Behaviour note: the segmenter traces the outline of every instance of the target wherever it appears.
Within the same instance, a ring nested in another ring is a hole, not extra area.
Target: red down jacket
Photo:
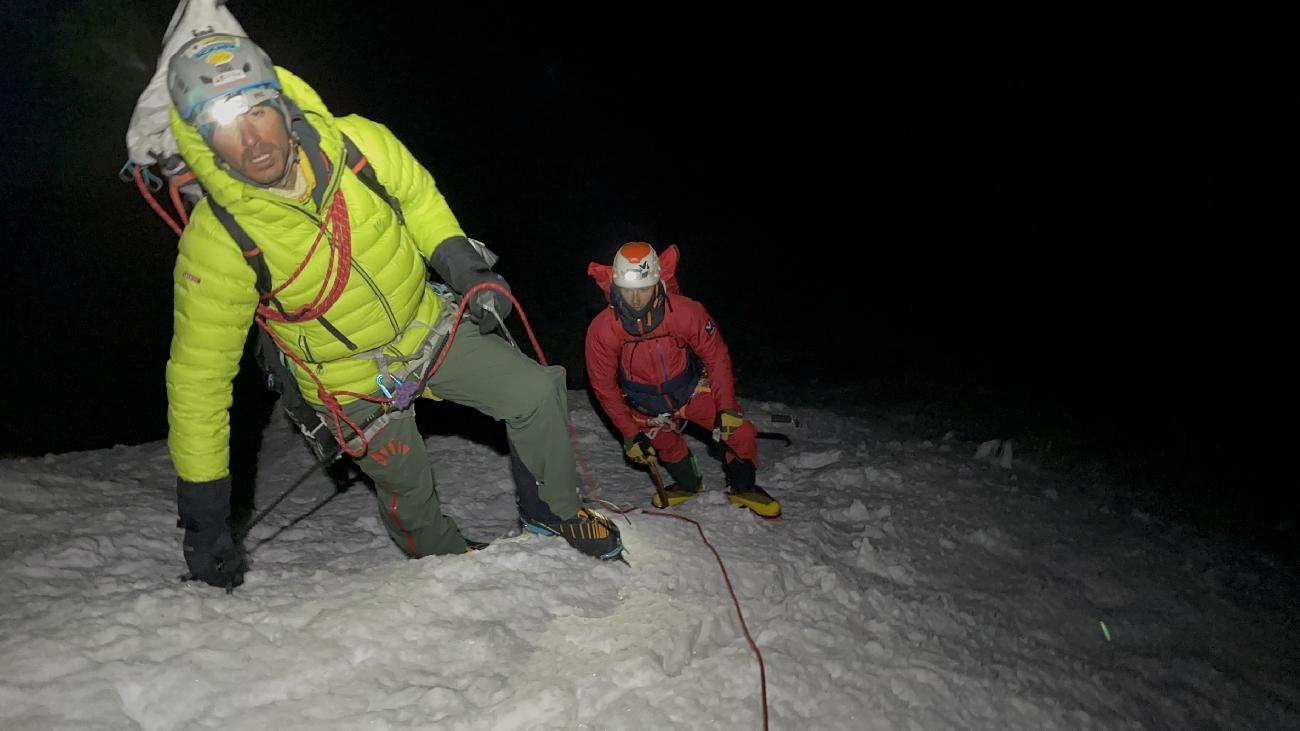
[[[718,409],[738,409],[729,350],[711,316],[701,303],[682,294],[673,277],[678,254],[675,244],[660,254],[661,276],[666,298],[663,319],[650,333],[639,336],[628,333],[610,306],[600,312],[589,325],[585,342],[585,354],[589,380],[597,399],[623,437],[635,435],[648,417],[683,406],[693,392],[696,380],[687,372],[693,367],[702,366]],[[592,263],[587,270],[608,298],[611,284],[611,266]],[[655,407],[639,411],[631,405],[629,397]]]

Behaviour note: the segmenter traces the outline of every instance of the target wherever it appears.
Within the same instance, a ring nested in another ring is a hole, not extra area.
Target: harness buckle
[[[648,423],[655,425],[646,432],[648,438],[652,440],[665,428],[673,432],[677,432],[681,431],[676,420],[676,414],[672,413],[661,413]]]
[[[331,462],[341,454],[323,415],[317,412],[317,421],[315,426],[309,430],[304,422],[298,424],[299,430],[304,436],[309,447],[320,462],[325,463]],[[330,439],[324,440],[317,435],[323,428],[325,429],[325,435]]]
[[[315,426],[308,430],[305,424],[299,424],[299,428],[303,435],[310,439],[316,439],[316,434],[323,428],[328,428],[323,416],[317,414],[318,420]]]

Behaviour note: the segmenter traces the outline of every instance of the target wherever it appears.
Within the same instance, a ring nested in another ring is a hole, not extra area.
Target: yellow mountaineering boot
[[[740,493],[729,488],[727,492],[727,499],[737,506],[747,508],[762,518],[778,518],[781,514],[781,504],[760,487],[756,485]]]
[[[773,519],[781,516],[781,504],[755,483],[756,469],[753,463],[740,457],[724,463],[724,473],[728,481],[727,494],[728,500],[737,506],[746,508],[763,518]]]
[[[703,483],[694,455],[689,455],[684,459],[677,462],[668,462],[661,459],[659,463],[675,482],[665,488],[665,493],[668,499],[667,505],[663,504],[657,490],[652,494],[651,501],[656,508],[672,507],[682,503],[701,492]]]
[[[652,494],[651,499],[652,504],[658,508],[672,507],[682,503],[688,500],[698,494],[700,490],[689,490],[682,488],[679,483],[673,483],[665,488],[665,493],[668,499],[668,505],[663,505],[657,490]]]

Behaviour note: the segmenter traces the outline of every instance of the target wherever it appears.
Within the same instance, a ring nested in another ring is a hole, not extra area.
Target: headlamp
[[[212,122],[219,126],[229,125],[235,118],[244,113],[250,108],[242,94],[221,99],[213,102],[206,111],[206,116],[210,116]]]
[[[619,277],[618,285],[627,288],[639,289],[652,286],[657,283],[657,278],[655,274],[647,264],[643,263],[631,268],[623,271]]]
[[[280,93],[273,87],[263,85],[243,89],[211,101],[201,107],[194,118],[193,125],[201,129],[212,126],[226,126],[258,104],[277,98]]]

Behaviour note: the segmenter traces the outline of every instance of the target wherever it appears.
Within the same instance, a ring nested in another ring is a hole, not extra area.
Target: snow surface
[[[445,508],[472,538],[502,537],[482,553],[409,561],[388,541],[364,483],[334,495],[331,481],[319,473],[252,531],[254,569],[234,594],[176,579],[183,571],[170,462],[163,443],[0,461],[0,727],[7,729],[288,729],[761,728],[759,663],[746,642],[717,564],[691,524],[632,512],[623,530],[632,566],[589,560],[560,541],[517,532],[507,457],[460,436],[429,438]],[[773,526],[727,504],[717,486],[718,469],[695,443],[712,490],[676,510],[699,521],[724,560],[765,664],[772,729],[1300,729],[1293,575],[1261,555],[1217,546],[1185,527],[1115,506],[1062,471],[1036,466],[1032,452],[951,434],[909,438],[886,419],[807,411],[799,428],[783,427],[795,442],[762,441],[761,481],[785,503],[785,522]],[[650,481],[628,465],[580,391],[569,396],[578,446],[604,500],[648,507]],[[307,450],[277,422],[263,436],[258,508],[267,504],[310,464]],[[789,411],[785,404],[748,402],[749,414]]]

